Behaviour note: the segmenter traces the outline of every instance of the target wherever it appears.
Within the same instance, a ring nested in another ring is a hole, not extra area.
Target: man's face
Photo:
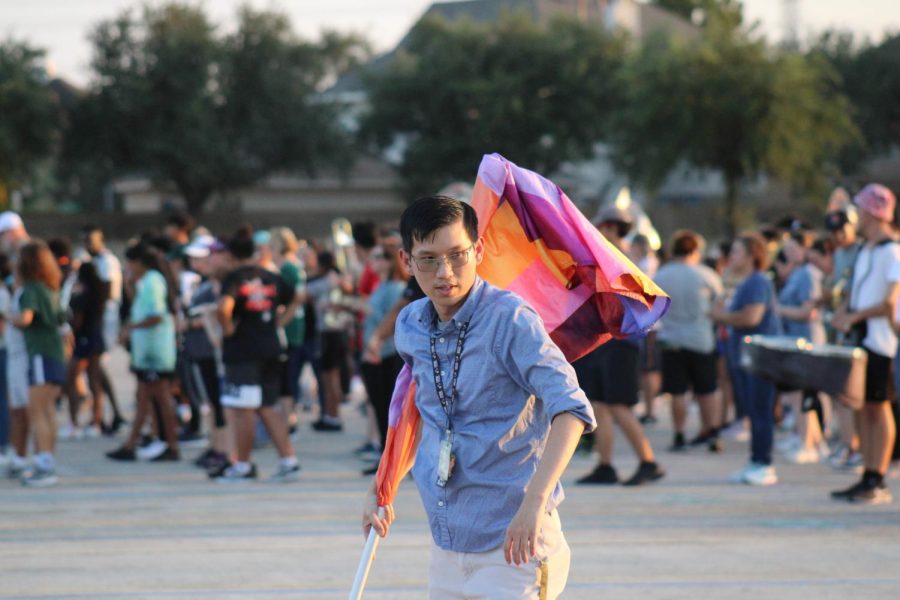
[[[484,245],[481,239],[475,242],[468,235],[461,220],[439,229],[423,241],[414,240],[411,253],[402,251],[403,257],[424,292],[432,302],[442,321],[447,320],[462,306],[474,284],[476,277],[476,269],[483,259]],[[431,272],[422,270],[416,260],[439,258],[436,271]],[[467,261],[459,266],[450,266],[450,256],[459,257],[462,253],[466,254]]]
[[[103,239],[101,231],[91,231],[84,234],[83,241],[86,251],[92,255],[95,255],[101,251],[103,247]]]

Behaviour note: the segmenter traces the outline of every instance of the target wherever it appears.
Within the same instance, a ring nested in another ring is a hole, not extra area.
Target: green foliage
[[[655,188],[676,165],[683,164],[720,171],[726,183],[726,216],[728,229],[732,232],[738,227],[736,201],[739,183],[762,173],[769,173],[802,187],[814,186],[844,145],[856,136],[847,99],[833,92],[834,74],[825,63],[794,54],[777,54],[767,48],[762,39],[735,27],[730,17],[719,22],[710,21],[699,41],[687,42],[660,37],[650,41],[630,58],[621,74],[621,87],[626,91],[621,111],[617,112],[613,138],[616,162],[636,180]]]
[[[551,171],[565,160],[590,156],[593,144],[607,135],[607,118],[618,102],[619,92],[612,79],[625,57],[625,40],[608,36],[596,28],[568,20],[557,20],[543,28],[522,14],[505,14],[496,23],[448,22],[437,17],[418,23],[386,72],[368,76],[367,83],[371,108],[362,125],[363,138],[385,149],[400,139],[405,142],[401,171],[410,197],[433,192],[453,180],[470,181],[483,154],[496,151],[511,159],[542,171]]]
[[[844,155],[846,168],[854,167],[867,157],[888,151],[900,145],[900,34],[887,37],[879,44],[857,44],[852,34],[830,31],[822,35],[809,52],[810,58],[826,61],[838,75],[834,82],[833,89],[847,96],[855,108],[854,116],[862,135],[860,143],[851,147],[851,152]]]
[[[9,191],[28,184],[39,164],[50,156],[56,139],[56,128],[59,122],[59,110],[53,96],[44,84],[43,52],[24,43],[9,39],[0,43],[0,195],[4,200]]]
[[[65,153],[71,171],[91,181],[136,170],[175,184],[192,212],[199,212],[212,193],[251,184],[277,170],[313,170],[321,164],[345,158],[348,141],[337,126],[332,109],[312,99],[324,84],[364,54],[362,43],[355,37],[327,33],[318,44],[297,39],[284,14],[241,8],[236,33],[220,36],[201,8],[175,3],[156,8],[146,8],[138,18],[130,11],[113,20],[102,23],[92,32],[94,81],[89,93],[73,115]]]

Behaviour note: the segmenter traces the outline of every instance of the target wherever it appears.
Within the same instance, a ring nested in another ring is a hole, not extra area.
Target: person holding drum
[[[893,227],[896,203],[894,194],[887,188],[878,184],[869,184],[853,200],[859,210],[858,232],[867,240],[855,259],[849,303],[834,315],[832,324],[836,330],[843,332],[867,352],[865,406],[858,416],[859,430],[865,469],[860,480],[848,488],[832,492],[832,498],[862,503],[887,503],[893,499],[884,483],[884,477],[889,467],[896,435],[896,426],[890,405],[896,400],[893,385],[893,360],[897,350],[898,340],[890,321],[900,282],[891,279],[896,265],[900,260],[900,245],[896,241]]]
[[[740,236],[733,243],[729,256],[729,267],[736,278],[741,279],[727,308],[722,301],[715,304],[710,315],[714,322],[728,326],[730,331],[728,356],[733,360],[740,356],[740,345],[744,337],[750,335],[777,335],[780,331],[780,324],[775,309],[775,291],[772,283],[764,273],[768,265],[768,254],[764,238],[758,234],[753,233]],[[775,389],[773,384],[759,377],[742,370],[737,363],[731,367],[736,404],[742,405],[750,419],[751,427],[751,454],[749,463],[730,477],[731,481],[763,486],[777,484],[777,475],[772,464],[772,452],[774,437],[774,410]]]

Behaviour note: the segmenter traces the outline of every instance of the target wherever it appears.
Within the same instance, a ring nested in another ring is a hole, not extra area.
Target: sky
[[[77,84],[88,82],[91,51],[87,35],[96,23],[116,16],[123,10],[144,4],[141,0],[0,0],[0,38],[15,37],[47,50],[48,67],[53,75],[63,77]],[[306,38],[315,38],[322,29],[350,30],[363,33],[371,40],[376,51],[382,52],[392,48],[432,2],[428,0],[207,0],[199,2],[213,19],[226,31],[234,26],[236,9],[244,3],[260,8],[274,8],[289,14],[297,32]],[[847,29],[877,41],[887,32],[900,33],[900,0],[794,0],[797,6],[800,39],[807,39],[827,28]],[[744,0],[745,15],[749,21],[758,21],[764,34],[773,42],[782,39],[784,32],[784,0]],[[149,0],[149,4],[163,4],[166,0]]]

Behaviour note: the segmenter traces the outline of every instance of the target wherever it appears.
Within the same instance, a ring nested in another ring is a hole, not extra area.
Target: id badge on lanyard
[[[453,438],[453,432],[451,420],[452,405],[457,393],[457,381],[464,342],[469,322],[465,322],[460,328],[452,369],[452,376],[449,396],[445,393],[439,358],[437,354],[433,336],[430,341],[434,378],[437,394],[447,418],[447,426],[444,431],[439,448],[436,483],[440,487],[445,487],[451,476],[455,465],[455,458],[452,452]]]
[[[454,459],[452,452],[452,444],[453,432],[449,428],[445,430],[439,449],[438,470],[436,483],[440,487],[445,487],[451,475]]]

